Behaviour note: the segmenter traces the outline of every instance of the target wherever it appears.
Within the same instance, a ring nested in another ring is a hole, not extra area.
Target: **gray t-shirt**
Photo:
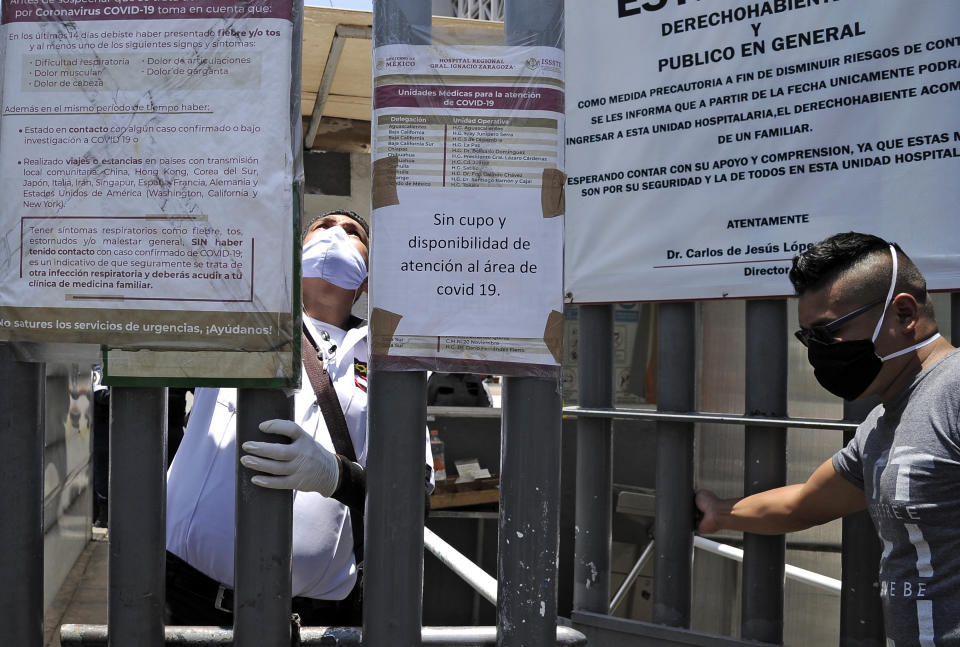
[[[889,645],[897,647],[933,647],[960,646],[960,350],[955,350],[919,375],[889,403],[876,407],[859,427],[853,440],[831,460],[837,472],[864,491],[870,515],[884,546],[879,568],[880,590]]]

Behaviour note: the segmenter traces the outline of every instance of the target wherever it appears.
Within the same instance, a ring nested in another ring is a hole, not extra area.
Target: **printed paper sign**
[[[899,242],[924,271],[933,290],[960,289],[960,236],[955,223],[960,194],[960,39],[957,32],[958,6],[953,0],[914,3],[859,0],[712,2],[618,0],[604,3],[572,2],[566,8],[570,92],[567,104],[568,204],[565,289],[577,303],[771,296],[793,293],[786,275],[793,256],[811,244],[839,231],[863,231]]]
[[[89,342],[131,349],[271,351],[290,344],[292,327],[293,169],[290,126],[292,10],[289,0],[253,3],[211,3],[198,0],[116,0],[51,3],[28,0],[3,0],[0,148],[0,340]]]
[[[563,53],[553,48],[491,47],[387,46],[375,50],[376,75],[374,94],[374,224],[371,287],[375,354],[381,334],[390,355],[420,354],[427,345],[432,357],[487,358],[506,359],[553,364],[559,363],[544,347],[548,322],[562,316],[563,154],[559,141],[563,131]],[[500,338],[495,345],[463,341],[478,338]],[[384,321],[394,322],[385,334]]]

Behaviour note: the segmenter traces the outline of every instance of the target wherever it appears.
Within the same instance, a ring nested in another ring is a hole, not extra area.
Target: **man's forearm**
[[[766,491],[740,499],[720,500],[714,511],[717,524],[720,529],[735,530],[757,534],[774,535],[802,530],[826,521],[809,518],[796,506],[804,484],[794,484]]]
[[[697,493],[697,505],[704,515],[699,527],[700,532],[709,533],[724,529],[735,530],[757,534],[780,534],[806,529],[863,509],[866,503],[861,489],[836,472],[830,459],[820,465],[806,482],[769,490],[740,499],[720,499],[706,489]]]

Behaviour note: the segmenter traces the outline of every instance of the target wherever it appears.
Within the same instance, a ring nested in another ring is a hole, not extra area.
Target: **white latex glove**
[[[249,454],[241,457],[242,466],[273,476],[256,475],[251,478],[251,482],[259,486],[276,489],[295,489],[303,491],[316,491],[328,497],[336,490],[339,482],[339,462],[335,455],[317,442],[305,431],[291,420],[274,419],[263,422],[258,426],[262,432],[286,436],[293,441],[289,444],[249,441],[242,444],[242,449]]]

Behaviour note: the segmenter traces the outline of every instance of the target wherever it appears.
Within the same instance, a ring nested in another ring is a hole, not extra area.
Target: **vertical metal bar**
[[[424,433],[426,422],[426,374],[422,372],[390,372],[382,370],[372,362],[368,403],[369,443],[367,463],[367,498],[365,526],[365,562],[363,600],[363,643],[370,646],[393,645],[400,647],[421,645],[424,489]],[[431,0],[373,0],[373,48],[394,44],[429,45],[431,40]]]
[[[656,496],[655,509],[655,565],[653,619],[655,623],[678,627],[688,628],[690,623],[691,563],[693,522],[693,443],[694,431],[692,423],[658,422],[657,427]],[[658,411],[690,412],[695,410],[695,308],[693,303],[664,303],[659,306],[658,375]]]
[[[109,598],[108,609],[110,640],[111,645],[136,645],[144,647],[164,647],[163,615],[165,595],[165,486],[167,409],[167,388],[112,387],[110,400],[110,483],[109,512],[110,526],[109,549]]]
[[[512,0],[505,3],[503,8],[506,45],[523,46],[542,46],[563,48],[563,12],[564,4],[562,0]]]
[[[955,292],[951,294],[951,335],[950,340],[955,345],[960,344],[960,292]]]
[[[559,545],[559,519],[561,432],[561,400],[559,383],[556,379],[513,377],[505,379],[501,441],[501,462],[497,618],[497,647],[544,647],[555,643],[557,615],[557,560]]]
[[[249,481],[254,472],[240,465],[241,447],[245,441],[276,442],[276,437],[259,431],[259,423],[274,418],[289,419],[293,417],[292,399],[281,390],[263,389],[239,389],[237,404],[237,463],[234,580],[234,644],[238,647],[285,647],[290,645],[292,520],[292,492],[288,490],[272,490],[254,485]]]
[[[840,645],[844,647],[882,647],[886,644],[881,601],[879,596],[878,565],[881,557],[882,547],[868,512],[865,510],[842,518],[842,533],[841,571],[842,575]],[[844,406],[844,419],[853,422],[861,422],[877,402],[874,401],[860,402],[845,401]],[[844,431],[843,443],[848,443],[854,436],[854,431]]]
[[[557,617],[557,560],[559,548],[560,466],[561,448],[561,393],[558,379],[513,377],[505,379],[501,440],[501,483],[498,552],[497,647],[518,646],[536,647],[555,644]],[[516,0],[506,4],[504,14],[505,42],[506,46],[563,46],[563,0]]]
[[[787,410],[787,313],[785,300],[752,300],[746,302],[746,346],[745,407],[747,415],[785,417]],[[744,639],[783,644],[783,614],[785,541],[783,535],[767,536],[744,533],[744,550],[741,619],[741,634]],[[785,485],[786,477],[786,428],[747,426],[745,432],[744,496]]]
[[[0,438],[4,438],[4,449],[0,460],[0,517],[0,582],[0,621],[6,644],[39,647],[43,642],[43,478],[45,364],[15,361],[8,344],[0,344],[0,382],[3,386],[3,404],[0,408]]]
[[[432,0],[373,0],[373,20],[374,48],[385,45],[396,44],[429,45],[431,40],[432,14]]]
[[[593,418],[579,417],[577,421],[577,451],[574,580],[573,609],[606,614],[609,607],[612,505],[612,421],[608,418]],[[579,306],[579,351],[579,406],[608,408],[613,406],[613,307],[609,305]]]
[[[485,519],[481,517],[477,519],[477,529],[475,555],[476,555],[476,566],[483,569],[483,556],[485,529]],[[473,593],[471,616],[471,623],[476,626],[480,624],[480,610],[481,596],[475,589]]]
[[[363,643],[372,647],[383,645],[406,647],[421,645],[422,603],[425,433],[426,415],[426,374],[422,372],[391,372],[374,370],[369,387],[369,444],[367,464],[367,488],[365,562],[363,600]]]

